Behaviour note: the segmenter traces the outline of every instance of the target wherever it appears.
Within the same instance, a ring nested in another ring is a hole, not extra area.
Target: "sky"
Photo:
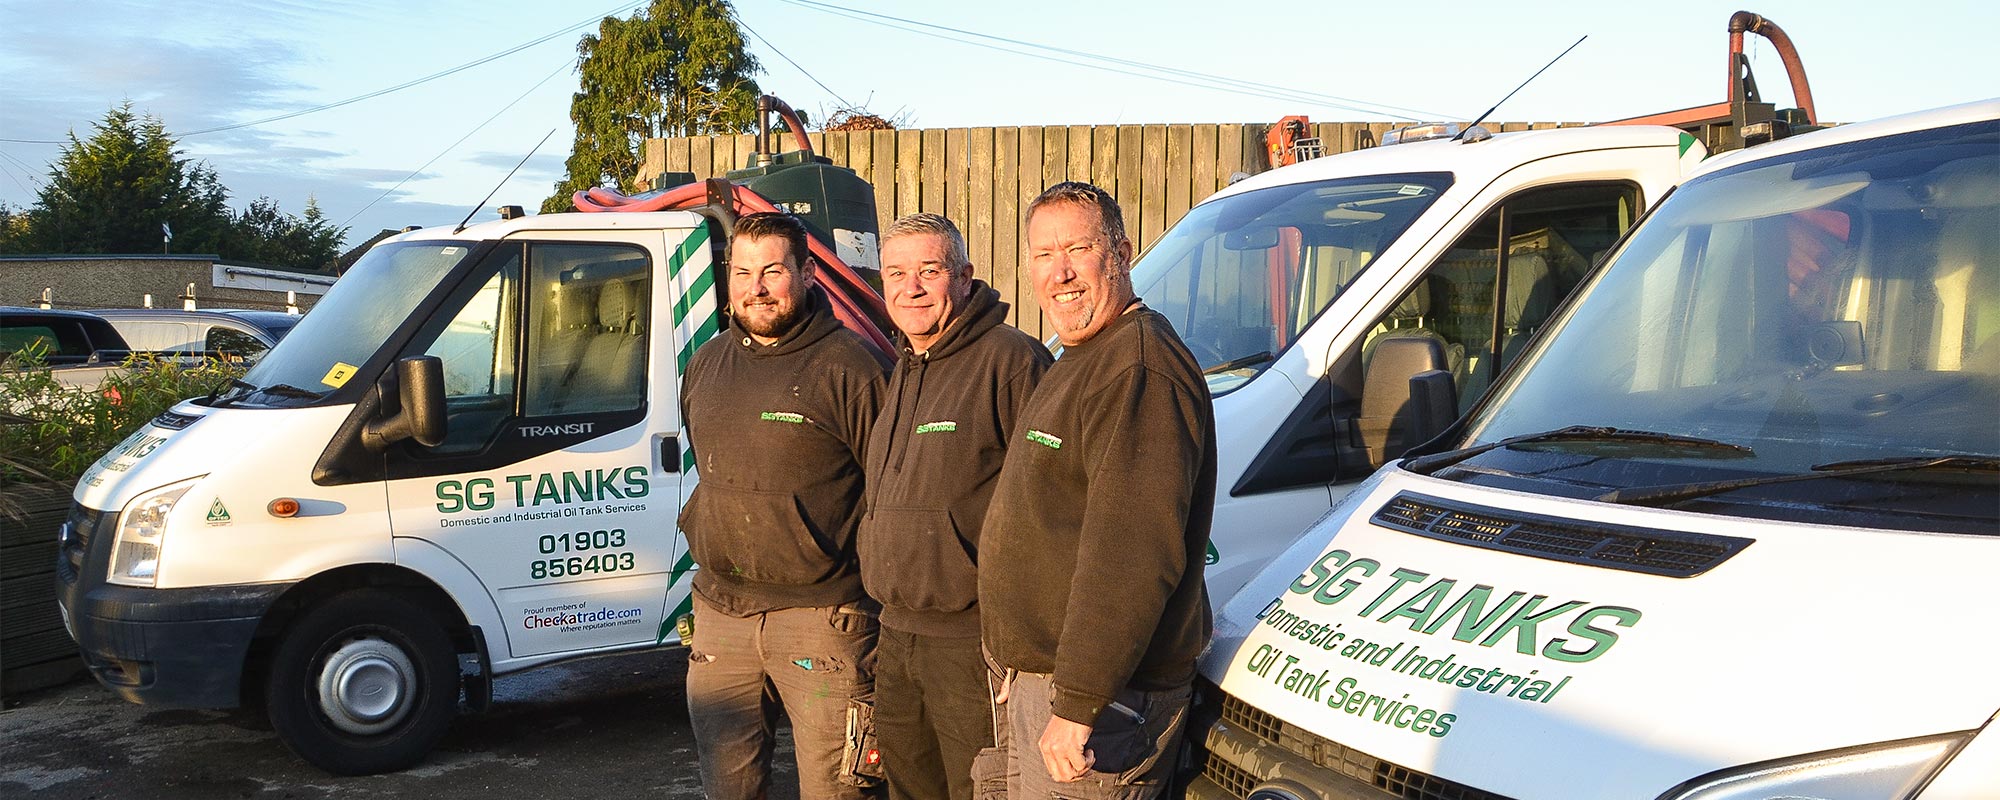
[[[1224,3],[1057,0],[945,3],[916,0],[736,0],[737,12],[763,70],[759,86],[818,119],[843,107],[861,107],[912,128],[1074,124],[1269,122],[1297,113],[1321,122],[1475,118],[1575,41],[1583,42],[1498,109],[1494,118],[1511,121],[1601,121],[1727,100],[1727,18],[1745,2],[1414,2]],[[418,0],[220,0],[173,4],[119,0],[0,0],[0,204],[28,207],[71,132],[85,140],[108,109],[124,103],[161,119],[186,156],[213,166],[238,209],[265,195],[296,215],[311,197],[357,244],[381,229],[456,223],[491,190],[494,204],[538,206],[560,174],[574,136],[568,118],[578,40],[606,15],[626,16],[642,4],[631,0]],[[1915,7],[1875,0],[1774,0],[1749,6],[1779,24],[1797,44],[1823,120],[1857,121],[2000,95],[2000,71],[1989,59],[2000,6],[1987,0],[1940,0]],[[1792,106],[1784,68],[1769,44],[1750,36],[1752,64],[1767,99]],[[264,121],[350,100],[338,107]]]

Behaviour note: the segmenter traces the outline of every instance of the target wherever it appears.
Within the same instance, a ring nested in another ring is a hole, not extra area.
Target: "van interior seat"
[[[1424,339],[1436,342],[1444,354],[1444,366],[1437,367],[1452,373],[1456,385],[1463,386],[1465,375],[1465,347],[1461,344],[1453,343],[1431,326],[1431,280],[1426,278],[1405,294],[1384,320],[1365,339],[1362,350],[1362,369],[1365,376],[1371,367],[1376,352],[1382,342],[1389,339],[1410,338]]]
[[[595,310],[596,324],[579,357],[580,362],[561,391],[564,396],[563,410],[569,413],[589,411],[630,409],[637,406],[641,397],[640,384],[643,378],[643,305],[634,295],[632,281],[614,278],[603,283],[599,289]]]
[[[1509,255],[1503,307],[1502,328],[1503,337],[1500,350],[1500,365],[1510,364],[1552,314],[1557,302],[1553,273],[1545,256],[1534,251]]]

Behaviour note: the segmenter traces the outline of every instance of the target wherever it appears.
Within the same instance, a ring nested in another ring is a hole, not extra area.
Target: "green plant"
[[[94,389],[62,385],[46,362],[47,346],[28,348],[0,360],[0,487],[14,483],[75,480],[100,456],[134,431],[182,399],[216,393],[242,374],[242,368],[209,358],[193,365],[148,354],[135,354]]]

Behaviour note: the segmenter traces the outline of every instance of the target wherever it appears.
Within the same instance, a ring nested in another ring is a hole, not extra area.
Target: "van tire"
[[[265,703],[271,723],[286,746],[309,763],[337,775],[365,775],[400,770],[420,762],[444,734],[457,710],[460,684],[457,665],[447,634],[434,615],[418,604],[384,591],[362,590],[338,595],[307,610],[293,623],[274,649],[265,689]]]

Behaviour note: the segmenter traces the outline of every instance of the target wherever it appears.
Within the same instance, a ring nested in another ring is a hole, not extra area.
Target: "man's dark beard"
[[[756,323],[739,314],[738,321],[746,332],[752,335],[769,339],[778,339],[795,327],[804,315],[804,302],[795,302],[788,312],[771,318],[768,324]]]

